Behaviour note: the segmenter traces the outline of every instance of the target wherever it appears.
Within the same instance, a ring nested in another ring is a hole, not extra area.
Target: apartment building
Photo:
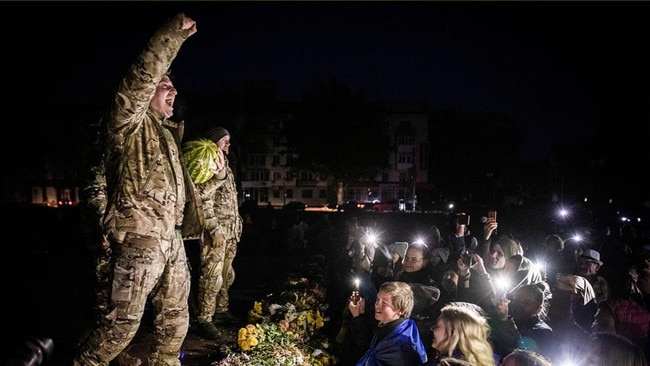
[[[379,107],[383,115],[383,125],[375,128],[385,128],[390,138],[391,149],[387,168],[371,180],[365,181],[349,182],[343,187],[337,187],[337,183],[317,173],[292,169],[292,161],[295,157],[288,151],[285,127],[292,116],[290,108],[269,118],[265,126],[243,136],[238,178],[240,178],[242,201],[254,201],[260,206],[265,206],[270,203],[273,207],[280,208],[293,201],[302,202],[310,206],[326,206],[333,207],[348,201],[382,203],[377,206],[387,210],[396,209],[398,201],[404,202],[406,211],[417,207],[418,195],[427,195],[432,186],[428,183],[429,151],[429,119],[428,106],[424,104],[401,104],[381,104]]]

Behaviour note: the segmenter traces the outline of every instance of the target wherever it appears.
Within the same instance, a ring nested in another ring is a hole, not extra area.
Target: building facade
[[[429,133],[428,129],[429,119],[428,106],[424,104],[382,104],[383,123],[390,140],[391,149],[387,168],[370,181],[347,182],[345,187],[339,187],[327,177],[313,172],[292,169],[292,161],[295,157],[289,151],[284,133],[287,122],[292,116],[290,109],[278,114],[274,114],[265,124],[254,133],[246,133],[241,144],[246,147],[241,149],[242,158],[238,168],[241,187],[241,201],[253,201],[259,206],[271,205],[277,209],[295,201],[304,203],[309,207],[335,207],[346,202],[353,202],[373,204],[375,210],[390,211],[401,209],[410,210],[417,207],[418,194],[427,195],[432,186],[428,183]]]

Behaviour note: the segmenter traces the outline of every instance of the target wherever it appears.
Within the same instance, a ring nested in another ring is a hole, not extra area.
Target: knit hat
[[[406,242],[395,242],[391,244],[390,245],[389,247],[391,251],[396,253],[401,257],[399,258],[404,258],[408,247],[408,243]]]
[[[382,244],[381,244],[379,245],[378,245],[375,251],[373,259],[373,266],[382,266],[392,261],[392,257],[389,249],[386,245]]]
[[[213,127],[207,131],[206,135],[208,138],[216,143],[223,137],[231,134],[225,128],[221,127]]]

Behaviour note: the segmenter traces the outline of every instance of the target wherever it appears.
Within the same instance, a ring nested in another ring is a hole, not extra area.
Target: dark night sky
[[[25,130],[35,134],[48,128],[19,121],[26,114],[44,115],[42,124],[56,124],[79,113],[82,104],[96,101],[114,86],[157,26],[180,9],[197,21],[198,33],[187,41],[172,67],[179,92],[205,90],[213,93],[230,81],[239,84],[248,79],[275,79],[282,100],[299,99],[302,90],[313,81],[335,77],[340,82],[375,99],[421,101],[438,108],[450,107],[469,113],[511,116],[521,121],[527,133],[524,158],[544,158],[552,144],[576,140],[596,134],[595,125],[625,110],[616,126],[646,126],[643,132],[648,136],[650,99],[649,94],[650,2],[348,2],[132,2],[1,3],[4,46],[3,101],[16,125],[10,128],[11,140],[20,139]]]

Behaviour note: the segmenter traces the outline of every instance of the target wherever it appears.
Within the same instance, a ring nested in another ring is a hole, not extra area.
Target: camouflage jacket
[[[228,164],[225,169],[225,177],[217,175],[215,175],[205,183],[195,185],[200,195],[202,203],[204,219],[203,229],[212,234],[220,231],[226,239],[234,239],[239,242],[241,236],[243,221],[239,213],[238,197],[234,175]]]
[[[99,137],[93,145],[93,150],[89,153],[91,161],[87,162],[85,175],[82,171],[82,177],[80,193],[80,212],[82,228],[88,246],[92,251],[105,249],[102,245],[103,221],[108,199],[106,195],[106,179],[105,162],[108,158],[106,153],[96,146],[103,146],[103,138]],[[188,173],[185,169],[185,184],[189,193],[184,212],[183,227],[183,235],[195,237],[201,233],[201,227],[197,227],[196,223],[204,223],[201,199]],[[184,128],[184,121],[177,123],[167,119],[163,124],[172,134],[178,146],[181,145]]]
[[[185,173],[180,160],[180,148],[171,132],[162,125],[167,122],[163,115],[148,107],[159,82],[166,73],[189,32],[178,27],[180,17],[175,17],[154,34],[143,51],[122,80],[115,96],[113,108],[107,122],[107,136],[106,145],[109,157],[106,163],[107,194],[108,200],[107,210],[104,220],[104,228],[109,235],[120,241],[127,231],[169,240],[174,236],[174,230],[182,224],[187,195]]]

